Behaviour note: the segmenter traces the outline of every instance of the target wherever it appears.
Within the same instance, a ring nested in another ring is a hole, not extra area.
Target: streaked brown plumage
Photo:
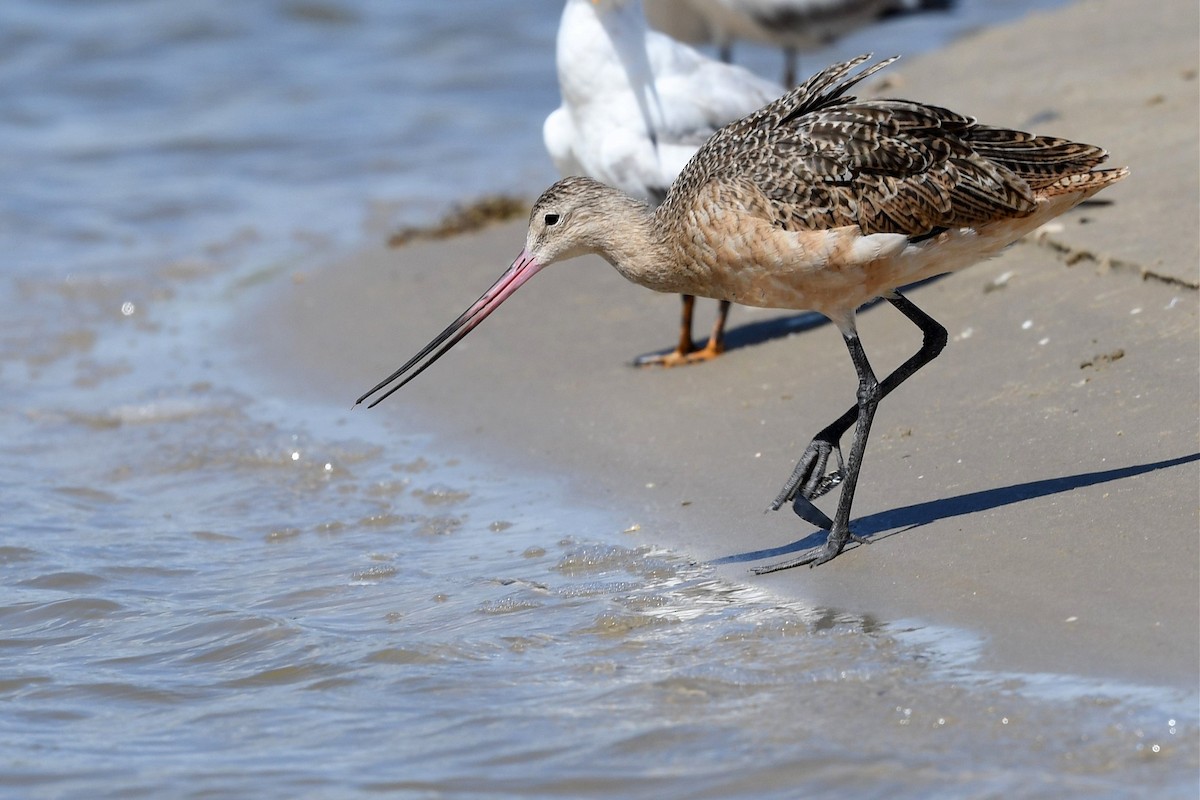
[[[822,563],[838,555],[851,538],[849,519],[856,481],[877,402],[942,350],[946,330],[896,291],[900,286],[961,268],[996,253],[1026,233],[1127,175],[1127,169],[1095,170],[1108,154],[1094,146],[977,124],[973,119],[946,109],[905,100],[858,100],[845,92],[895,59],[883,61],[852,75],[868,55],[824,70],[781,98],[716,132],[680,173],[662,204],[656,209],[593,180],[574,176],[555,183],[534,203],[524,252],[495,285],[423,350],[358,402],[398,380],[376,403],[423,371],[539,270],[551,263],[587,253],[599,253],[629,280],[659,291],[696,295],[757,306],[820,311],[839,327],[859,377],[858,403],[815,437],[771,508],[790,502],[801,517],[831,531],[825,547],[782,565]],[[854,314],[863,303],[883,296],[924,331],[922,349],[880,382],[874,376],[855,330]],[[841,491],[832,521],[809,502],[840,483]],[[852,425],[857,427],[849,458],[842,464],[839,440]],[[840,467],[827,476],[828,457],[836,452]]]

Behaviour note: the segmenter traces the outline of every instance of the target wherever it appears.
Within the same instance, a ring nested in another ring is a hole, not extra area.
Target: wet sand
[[[1069,673],[1195,687],[1200,669],[1200,384],[1197,211],[1200,207],[1197,8],[1191,0],[1169,0],[1148,11],[1121,0],[1092,0],[982,33],[929,56],[901,61],[862,92],[911,97],[976,115],[986,122],[1076,138],[1104,146],[1133,176],[993,261],[913,289],[907,296],[945,325],[952,339],[944,354],[880,406],[856,499],[854,528],[874,539],[824,566],[754,577],[749,570],[821,542],[823,535],[787,511],[762,513],[812,435],[854,402],[854,372],[836,330],[815,315],[734,308],[727,355],[711,364],[676,370],[630,369],[632,357],[673,343],[679,299],[633,287],[596,257],[563,263],[545,272],[426,375],[370,413],[392,416],[402,428],[440,431],[450,450],[473,453],[497,469],[570,475],[579,502],[625,511],[631,529],[622,542],[658,544],[718,565],[728,577],[813,603],[889,621],[913,620],[968,628],[987,637],[985,660],[990,668]],[[518,221],[449,240],[364,250],[322,270],[302,273],[241,332],[250,359],[270,366],[289,389],[326,400],[339,411],[419,348],[490,284],[522,246],[524,225]],[[920,333],[884,304],[860,313],[860,331],[876,371],[882,375],[916,350]],[[698,332],[707,327],[715,303],[701,300]]]

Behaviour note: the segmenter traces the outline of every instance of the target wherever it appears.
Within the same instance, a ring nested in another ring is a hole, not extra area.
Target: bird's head
[[[606,237],[611,237],[622,204],[645,209],[644,205],[603,184],[588,178],[570,177],[559,181],[546,190],[535,203],[531,212],[525,248],[512,264],[483,295],[415,356],[356,402],[360,403],[383,391],[370,405],[377,403],[406,384],[431,365],[487,317],[521,286],[545,267],[553,263],[588,253],[606,253]]]
[[[530,216],[524,254],[533,258],[541,267],[589,253],[599,252],[612,217],[610,210],[614,190],[594,180],[584,177],[568,177],[557,182],[547,189],[533,205]]]

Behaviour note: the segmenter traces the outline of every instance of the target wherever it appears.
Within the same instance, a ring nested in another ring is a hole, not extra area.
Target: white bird
[[[903,0],[648,0],[647,17],[651,25],[677,39],[694,44],[716,44],[724,61],[730,61],[732,44],[737,40],[753,41],[782,48],[785,55],[784,84],[790,88],[796,80],[798,52],[824,46],[854,30],[874,21],[889,11],[905,8]]]
[[[556,58],[562,103],[545,121],[543,134],[548,153],[562,176],[586,175],[652,204],[661,202],[672,182],[698,148],[718,129],[782,95],[784,88],[739,67],[721,63],[661,33],[648,29],[641,0],[567,0],[558,32]],[[710,359],[723,351],[723,332],[729,304],[723,301],[713,331],[704,350],[696,349],[691,338],[692,297],[685,295],[679,345],[670,355],[639,358],[638,363],[682,364]]]

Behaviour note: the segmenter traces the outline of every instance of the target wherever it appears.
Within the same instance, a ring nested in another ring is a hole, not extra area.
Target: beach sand
[[[1164,0],[1151,8],[1120,0],[1089,0],[970,37],[936,53],[899,62],[861,92],[910,97],[975,115],[985,122],[1075,138],[1107,147],[1113,165],[1130,165],[1131,177],[990,262],[912,289],[907,296],[947,327],[951,340],[943,355],[880,405],[856,497],[854,528],[875,539],[816,569],[798,568],[756,578],[750,569],[819,543],[824,536],[789,512],[763,513],[812,435],[854,401],[854,371],[836,330],[816,315],[734,308],[727,355],[710,364],[673,370],[630,368],[633,356],[673,344],[679,300],[632,286],[593,256],[549,268],[428,373],[372,411],[442,435],[449,451],[471,452],[496,469],[568,476],[577,501],[617,511],[636,532],[616,535],[630,545],[653,543],[716,565],[724,575],[789,597],[875,619],[957,626],[983,635],[988,668],[1076,674],[1195,687],[1200,673],[1200,371],[1198,195],[1198,11],[1194,0]],[[524,243],[523,220],[442,241],[363,250],[319,271],[300,273],[238,333],[251,361],[273,371],[288,390],[327,401],[336,414],[425,343],[498,277]],[[880,376],[918,349],[920,334],[885,303],[861,312],[859,332]],[[701,300],[697,333],[706,328],[716,304]],[[382,442],[400,463],[408,458],[401,445]],[[818,501],[832,515],[833,496]]]

